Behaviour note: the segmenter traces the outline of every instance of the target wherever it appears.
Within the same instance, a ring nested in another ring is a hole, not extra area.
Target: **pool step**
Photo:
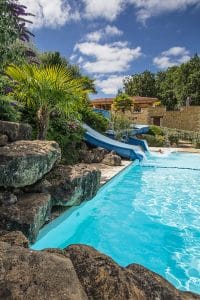
[[[191,142],[191,141],[184,140],[180,140],[178,143],[178,147],[183,148],[194,148],[194,144],[192,143]]]

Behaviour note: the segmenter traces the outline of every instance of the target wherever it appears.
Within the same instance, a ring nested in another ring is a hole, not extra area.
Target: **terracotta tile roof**
[[[112,103],[114,99],[115,98],[100,98],[96,99],[90,100],[90,102],[95,103],[105,103],[112,104]]]
[[[157,98],[145,97],[137,96],[133,96],[135,97],[130,97],[137,103],[153,103],[158,101],[158,99]],[[100,98],[91,100],[90,99],[91,103],[97,104],[99,103],[104,104],[102,103],[107,104],[112,104],[112,103],[114,99],[115,98]]]

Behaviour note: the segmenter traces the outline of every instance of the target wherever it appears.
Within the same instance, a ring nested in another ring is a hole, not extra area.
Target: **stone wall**
[[[199,131],[200,129],[200,106],[192,106],[188,107],[183,108],[179,111],[167,111],[164,116],[162,126],[170,128],[182,129],[184,130],[195,131]]]
[[[149,124],[150,122],[149,112],[149,108],[145,108],[140,111],[142,112],[126,112],[126,116],[132,121],[134,122],[132,123],[143,124]]]
[[[135,123],[140,124],[146,124],[153,125],[154,123],[154,118],[159,118],[160,116],[160,126],[171,128],[192,131],[196,131],[194,132],[200,131],[200,106],[195,106],[183,107],[178,111],[166,111],[166,107],[159,106],[157,107],[145,108],[140,111],[142,112],[128,112],[126,113],[127,117]]]

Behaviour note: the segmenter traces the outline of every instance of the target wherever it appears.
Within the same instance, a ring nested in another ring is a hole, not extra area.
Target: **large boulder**
[[[80,158],[82,162],[87,163],[100,163],[104,158],[106,153],[109,153],[104,149],[99,147],[97,148],[90,149],[86,147],[84,148],[86,149],[81,150],[80,154]]]
[[[125,269],[131,270],[132,277],[133,277],[136,283],[137,287],[141,290],[143,290],[147,299],[151,300],[156,299],[167,300],[171,299],[172,300],[186,299],[190,300],[195,299],[200,299],[200,296],[198,296],[192,293],[188,292],[181,292],[175,288],[174,287],[174,286],[161,276],[155,273],[140,265],[136,264],[131,264]]]
[[[89,300],[81,285],[70,259],[60,254],[37,251],[32,251],[28,249],[10,245],[10,243],[0,242],[0,299],[11,300],[46,300]]]
[[[73,245],[66,248],[66,252],[67,252],[72,262],[77,274],[79,279],[87,294],[89,299],[110,299],[125,300],[135,299],[140,300],[145,299],[145,295],[142,291],[138,289],[132,276],[130,271],[126,272],[123,268],[119,266],[110,258],[100,253],[93,248],[88,246],[82,245]]]
[[[32,129],[30,125],[29,124],[17,123],[13,122],[5,121],[0,120],[0,134],[6,135],[8,138],[9,142],[12,142],[20,140],[30,140],[32,136]]]
[[[0,133],[0,147],[4,146],[8,143],[8,139],[7,135],[3,135],[5,134],[1,135]]]
[[[72,245],[65,249],[72,262],[80,281],[86,292],[89,299],[132,300],[196,300],[200,300],[200,296],[195,294],[178,290],[171,284],[162,277],[141,266],[136,265],[132,265],[125,268],[121,267],[115,263],[112,259],[105,255],[100,253],[93,248],[85,245]]]
[[[25,300],[29,299],[32,300],[36,299],[41,300],[45,299],[52,300],[123,300],[199,300],[200,296],[192,293],[179,291],[172,285],[160,276],[139,265],[132,265],[126,268],[121,267],[115,263],[112,259],[107,256],[102,254],[91,247],[83,245],[72,245],[63,250],[55,249],[50,249],[43,251],[35,251],[22,247],[24,238],[17,233],[13,233],[22,243],[22,245],[13,243],[13,239],[9,237],[2,240],[0,232],[0,299],[4,299],[11,300],[16,299]]]
[[[114,152],[109,152],[111,153],[106,154],[102,162],[103,164],[111,166],[120,166],[121,164],[121,157],[119,156]]]
[[[85,200],[89,200],[94,197],[98,190],[100,185],[100,180],[101,174],[99,170],[93,167],[91,167],[85,164],[81,164],[73,166],[59,165],[54,167],[52,171],[45,176],[43,180],[39,182],[32,186],[25,188],[25,191],[34,192],[47,192],[51,194],[52,200],[54,206],[71,206],[78,205]]]
[[[41,141],[38,140],[34,141],[17,141],[0,148],[0,187],[22,187],[33,184],[43,177],[45,174],[51,170],[56,161],[60,159],[61,154],[61,150],[56,142],[48,141]]]
[[[1,229],[0,234],[0,242],[6,242],[10,244],[11,245],[19,246],[21,247],[28,248],[29,244],[28,240],[25,236],[21,231],[2,231]]]
[[[28,238],[30,242],[34,242],[35,239],[38,234],[40,229],[48,219],[50,216],[52,205],[51,197],[49,194],[41,193],[33,194],[23,194],[18,196],[17,202],[11,205],[7,205],[6,203],[2,203],[0,207],[0,230],[17,231],[22,231],[27,238]]]

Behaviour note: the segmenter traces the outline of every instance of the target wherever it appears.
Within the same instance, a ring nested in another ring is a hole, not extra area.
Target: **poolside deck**
[[[111,179],[116,175],[127,167],[132,163],[132,161],[126,160],[122,160],[122,165],[120,166],[110,166],[100,163],[92,163],[91,166],[94,166],[100,170],[102,175],[101,176],[101,180],[100,184],[101,186],[103,185]]]
[[[200,149],[192,148],[173,148],[157,147],[149,147],[149,150],[155,152],[153,151],[158,152],[161,148],[164,151],[169,151],[169,149],[171,149],[173,153],[174,152],[185,152],[196,153],[200,153]]]

